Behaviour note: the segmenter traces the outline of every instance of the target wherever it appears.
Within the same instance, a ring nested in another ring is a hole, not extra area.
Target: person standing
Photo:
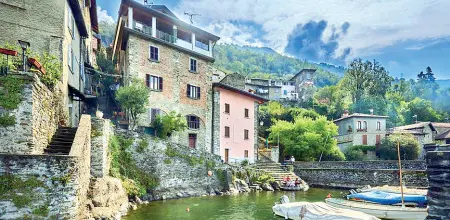
[[[291,156],[291,160],[290,158],[292,164],[294,164],[295,160],[295,157],[293,156]]]

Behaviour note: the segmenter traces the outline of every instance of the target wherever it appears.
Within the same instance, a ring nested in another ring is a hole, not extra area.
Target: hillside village
[[[339,76],[326,70],[331,68],[328,64],[314,65],[273,76],[261,68],[251,71],[251,61],[238,71],[228,66],[221,55],[216,55],[216,50],[223,50],[219,36],[182,21],[166,6],[127,0],[121,0],[114,36],[110,45],[102,45],[102,30],[98,20],[96,0],[0,1],[0,30],[0,203],[0,219],[119,219],[128,212],[155,201],[190,197],[234,195],[257,191],[277,191],[285,189],[286,179],[295,180],[296,190],[306,191],[311,187],[357,188],[369,185],[398,185],[397,158],[404,164],[406,187],[430,187],[429,200],[434,207],[443,207],[442,187],[449,183],[434,185],[436,180],[427,175],[428,169],[447,174],[448,166],[440,166],[449,161],[450,129],[448,105],[440,102],[450,96],[450,92],[438,86],[432,91],[426,90],[436,85],[431,68],[419,74],[417,80],[394,79],[378,62],[355,60]],[[429,208],[429,216],[442,216],[446,213],[438,208]],[[355,72],[362,69],[372,71],[364,71],[360,79]],[[279,56],[268,52],[265,56]]]

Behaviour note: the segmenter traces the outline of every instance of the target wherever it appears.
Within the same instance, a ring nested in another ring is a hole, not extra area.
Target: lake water
[[[273,216],[272,207],[279,199],[282,195],[286,194],[290,199],[290,201],[307,201],[312,202],[323,201],[329,192],[335,197],[340,197],[348,192],[343,190],[312,188],[305,192],[288,192],[284,191],[270,192],[263,191],[244,194],[240,194],[235,196],[214,196],[198,197],[152,202],[146,205],[139,206],[138,210],[132,211],[122,219],[129,220],[148,220],[168,219],[213,220],[236,220],[240,219],[244,220],[258,219],[276,219],[280,220],[284,218]],[[186,207],[190,207],[190,212],[186,212]]]

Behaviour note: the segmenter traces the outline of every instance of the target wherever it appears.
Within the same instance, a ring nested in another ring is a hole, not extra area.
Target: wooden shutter
[[[190,94],[191,88],[189,84],[187,86],[187,97],[190,97]]]
[[[197,98],[201,99],[200,98],[200,87],[197,87]]]
[[[163,88],[163,78],[161,77],[159,77],[159,88],[162,92]]]
[[[381,135],[376,135],[376,145],[379,145],[381,141]]]
[[[149,86],[150,75],[148,74],[146,74],[146,86],[149,87],[150,85]]]
[[[362,143],[363,145],[367,145],[367,135],[362,135]]]

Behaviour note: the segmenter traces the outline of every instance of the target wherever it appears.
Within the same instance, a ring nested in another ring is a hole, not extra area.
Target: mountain
[[[227,44],[219,44],[215,46],[214,54],[216,60],[214,65],[227,72],[235,72],[240,73],[249,77],[262,78],[279,78],[288,79],[303,69],[316,69],[315,80],[316,86],[321,87],[336,84],[339,80],[339,75],[340,71],[337,71],[337,74],[331,72],[323,69],[322,66],[332,69],[329,64],[322,64],[322,65],[282,55],[271,49],[266,47],[258,48],[259,47],[242,46]],[[339,69],[337,66],[335,69]]]
[[[324,70],[331,72],[340,76],[343,76],[346,70],[345,67],[341,66],[337,66],[332,64],[324,63],[319,63],[318,65]]]
[[[436,83],[439,84],[439,88],[442,89],[450,89],[450,79],[438,79],[437,78]]]

